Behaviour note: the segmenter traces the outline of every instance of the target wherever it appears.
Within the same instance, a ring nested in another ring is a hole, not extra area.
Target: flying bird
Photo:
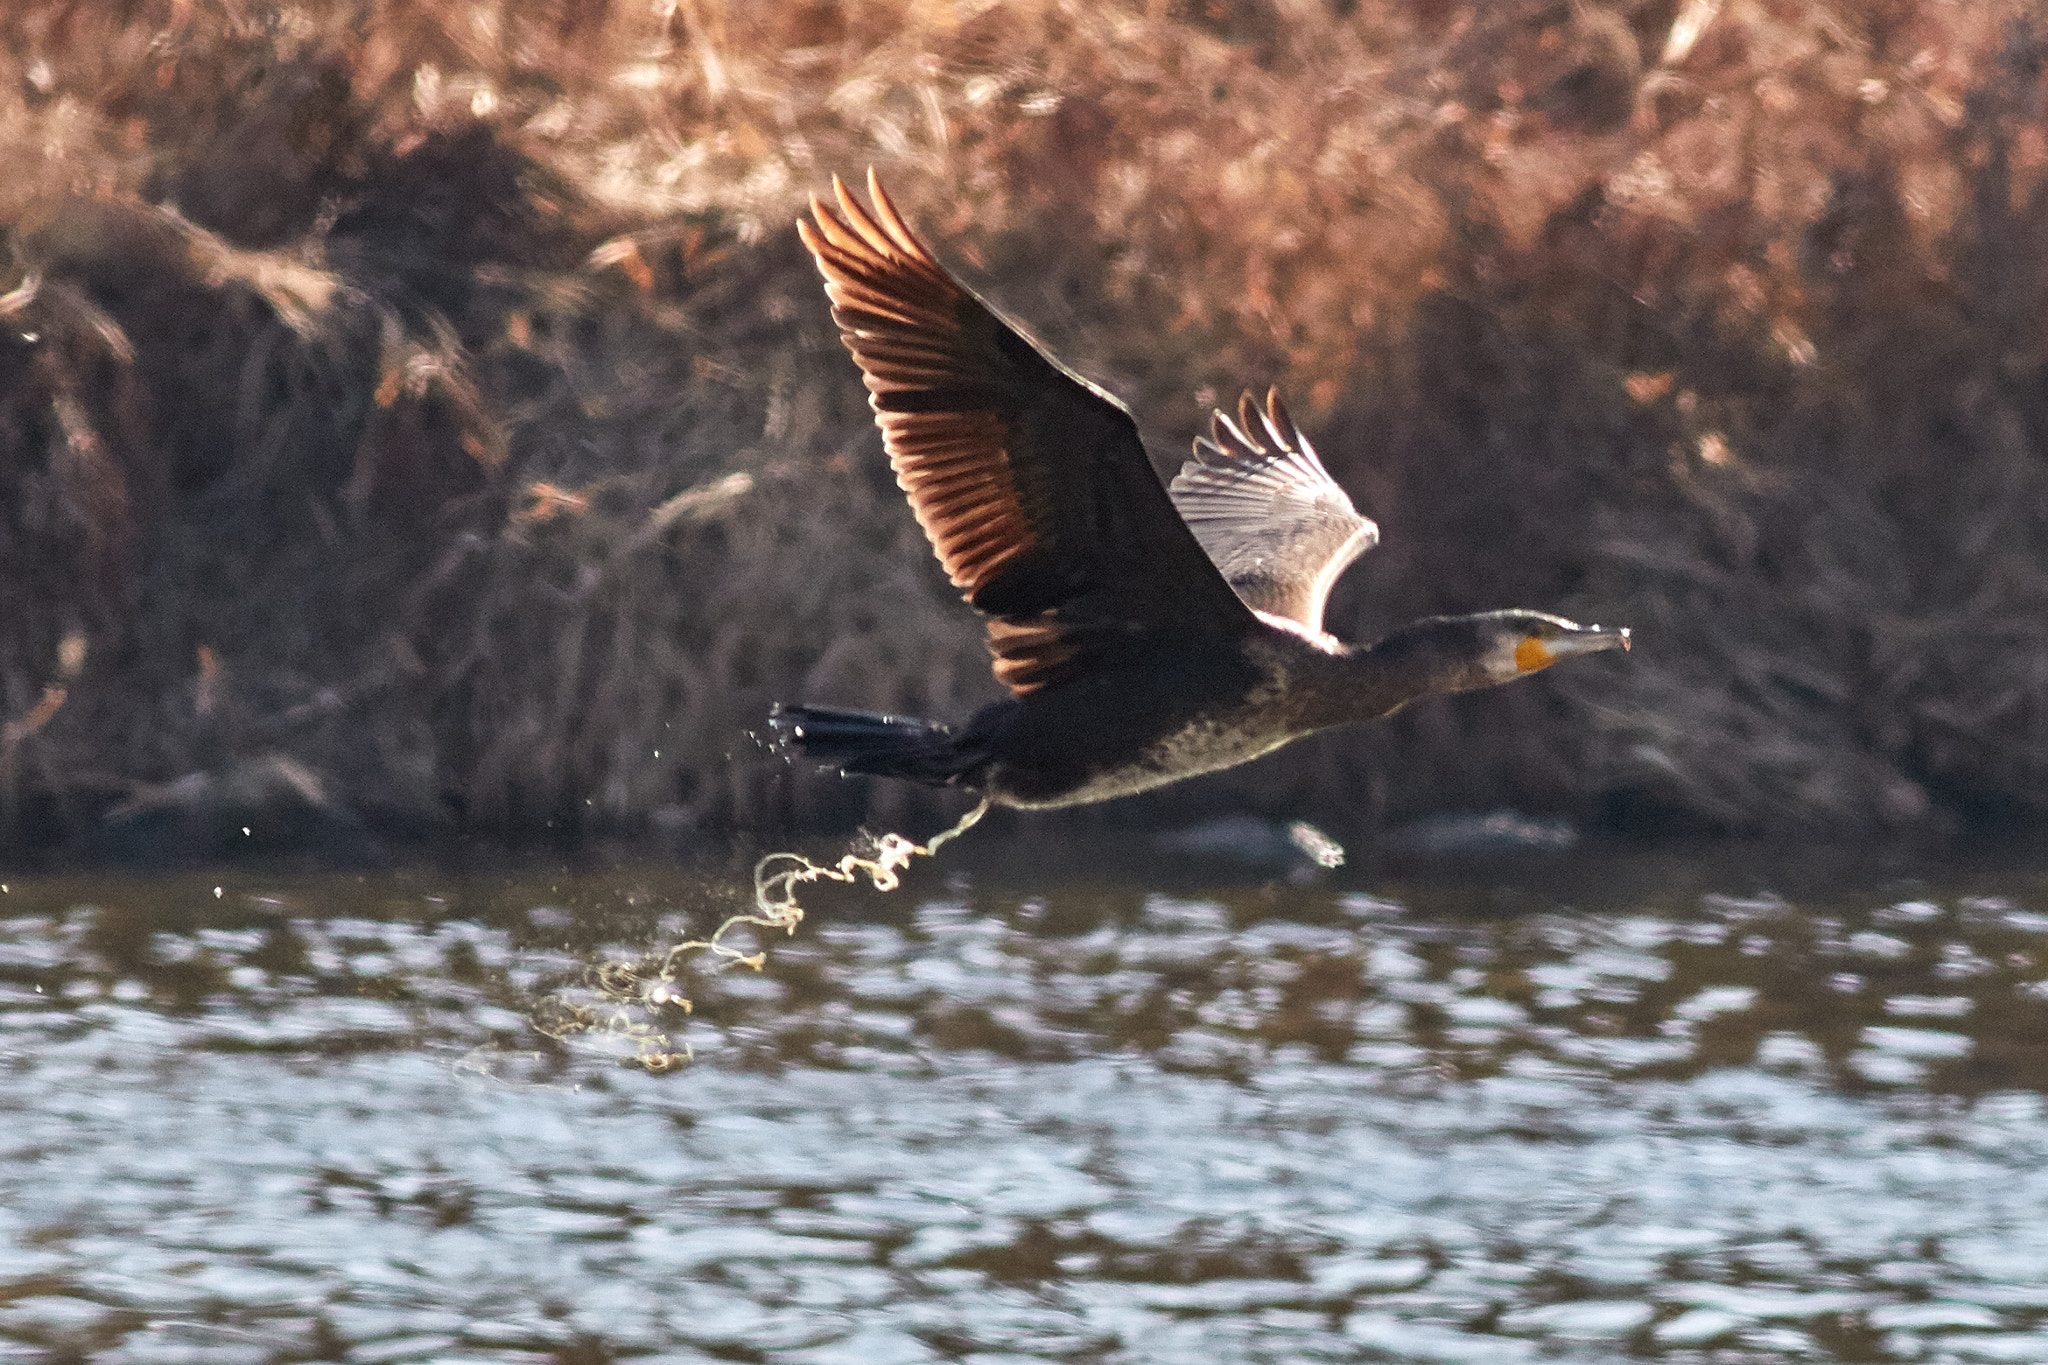
[[[1335,579],[1379,534],[1327,472],[1274,390],[1261,406],[1246,392],[1234,418],[1219,411],[1170,486],[1161,486],[1126,406],[1054,359],[949,274],[910,230],[870,169],[868,210],[834,177],[836,211],[815,196],[798,232],[820,268],[843,341],[861,370],[896,478],[947,574],[984,621],[995,676],[1011,693],[960,724],[821,706],[777,704],[769,720],[778,744],[844,772],[960,787],[1002,806],[1043,809],[1110,800],[1253,759],[1322,729],[1383,717],[1422,697],[1493,687],[1575,655],[1630,647],[1629,630],[1577,624],[1540,611],[1511,610],[1417,620],[1366,646],[1345,645],[1322,629],[1324,607]]]

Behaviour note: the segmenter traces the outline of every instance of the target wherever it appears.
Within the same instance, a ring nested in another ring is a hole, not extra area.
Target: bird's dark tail
[[[868,775],[904,778],[933,785],[949,785],[957,782],[976,757],[961,753],[950,727],[940,723],[873,712],[777,703],[768,717],[776,748],[798,752],[849,775]]]

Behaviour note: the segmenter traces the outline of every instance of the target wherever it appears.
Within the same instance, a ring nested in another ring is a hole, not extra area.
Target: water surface
[[[0,896],[0,1362],[748,1362],[873,1365],[925,1362],[2048,1360],[2048,880],[2010,875],[1782,898],[1709,863],[1672,875],[1580,873],[1537,891],[1485,879],[1203,889],[938,876],[887,897],[837,892],[755,972],[688,955],[672,989],[694,1012],[649,989],[658,953],[736,906],[736,878],[656,871],[578,877],[12,882]]]

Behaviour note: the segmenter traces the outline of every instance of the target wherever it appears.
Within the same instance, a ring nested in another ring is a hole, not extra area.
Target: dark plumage
[[[964,787],[1004,806],[1053,807],[1108,799],[1243,762],[1320,729],[1381,717],[1422,696],[1493,686],[1573,654],[1628,647],[1628,631],[1583,626],[1539,612],[1509,611],[1415,621],[1367,648],[1347,646],[1322,631],[1323,606],[1338,574],[1377,539],[1272,392],[1261,410],[1246,393],[1234,420],[1220,412],[1169,489],[1159,483],[1126,408],[1052,359],[952,278],[908,229],[870,172],[871,213],[834,177],[838,213],[817,200],[798,230],[821,269],[843,339],[862,371],[893,468],[942,565],[985,622],[996,675],[1012,693],[960,726],[827,707],[777,706],[769,719],[780,743],[844,771]]]

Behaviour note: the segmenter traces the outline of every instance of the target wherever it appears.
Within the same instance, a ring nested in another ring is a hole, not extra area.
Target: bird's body
[[[1278,657],[1288,649],[1238,649],[1220,646],[1154,658],[1140,654],[1122,665],[1048,688],[1027,703],[1013,697],[988,705],[960,728],[930,735],[926,744],[849,761],[843,769],[965,786],[1007,806],[1035,808],[1080,804],[1129,795],[1184,777],[1245,762],[1308,732],[1269,701],[1283,695],[1293,662]]]
[[[800,230],[825,276],[845,342],[862,368],[898,479],[951,578],[986,621],[996,675],[1012,692],[961,726],[814,706],[778,706],[770,720],[780,741],[849,774],[891,776],[973,790],[995,804],[1037,809],[1109,800],[1248,761],[1324,728],[1381,717],[1422,696],[1495,685],[1571,654],[1628,646],[1628,632],[1581,626],[1538,612],[1497,612],[1415,621],[1369,647],[1350,647],[1322,631],[1323,607],[1336,576],[1377,539],[1272,393],[1261,411],[1246,394],[1235,421],[1220,412],[1169,490],[1155,476],[1127,410],[1036,348],[942,270],[905,225],[870,174],[871,215],[835,180],[840,214],[818,202]]]

